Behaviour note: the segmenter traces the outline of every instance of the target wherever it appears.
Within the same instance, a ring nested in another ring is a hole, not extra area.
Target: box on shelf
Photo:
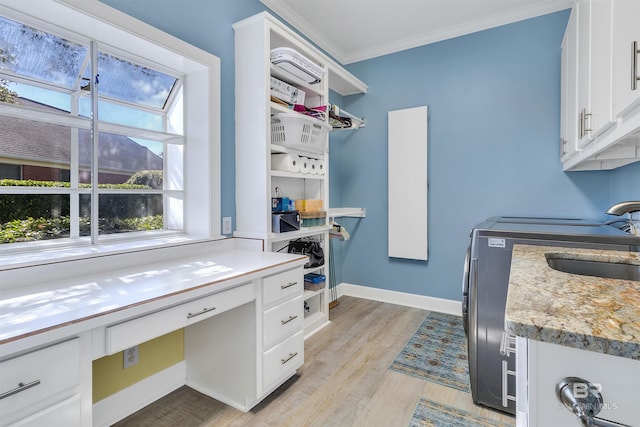
[[[326,220],[327,212],[325,211],[318,211],[314,212],[299,212],[301,220],[301,227],[307,227],[322,226],[326,224]]]
[[[306,57],[290,47],[273,48],[270,53],[270,60],[274,65],[278,66],[285,76],[296,79],[307,84],[315,84],[320,83],[325,73],[324,69],[310,60]]]
[[[293,211],[289,212],[272,212],[272,232],[276,233],[280,233],[294,231],[299,230],[301,225],[300,216],[298,211]]]
[[[316,291],[321,289],[325,287],[326,283],[326,276],[321,274],[315,273],[309,273],[304,275],[304,290]]]
[[[271,95],[290,104],[300,104],[304,105],[305,97],[306,93],[303,91],[290,84],[271,76],[270,81],[270,85]]]
[[[325,148],[327,139],[326,136],[328,131],[332,129],[331,125],[313,118],[297,113],[277,113],[272,116],[271,127],[271,143],[305,151],[315,153],[323,153]]]
[[[296,199],[295,202],[295,209],[302,212],[317,212],[322,211],[323,205],[323,199]]]

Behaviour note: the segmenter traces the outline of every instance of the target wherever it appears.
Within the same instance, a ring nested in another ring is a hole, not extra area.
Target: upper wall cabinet
[[[640,32],[640,2],[636,0],[578,0],[573,8],[562,45],[561,138],[561,158],[564,170],[595,170],[612,169],[640,160],[640,85],[638,81],[638,71]]]

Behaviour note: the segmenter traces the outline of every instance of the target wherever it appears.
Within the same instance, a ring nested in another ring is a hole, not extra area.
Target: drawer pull
[[[297,280],[296,282],[290,282],[286,285],[281,285],[281,289],[285,289],[296,285],[297,284]]]
[[[23,391],[30,388],[34,387],[40,384],[42,382],[39,380],[35,380],[35,381],[25,384],[21,382],[19,383],[17,388],[8,391],[1,394],[0,395],[0,399],[3,399]]]
[[[296,352],[294,353],[290,353],[288,357],[285,359],[281,359],[281,363],[284,365],[285,364],[295,357],[298,353]]]
[[[292,321],[298,317],[297,315],[293,316],[290,315],[288,319],[286,320],[281,320],[281,324],[284,325]]]
[[[188,319],[195,317],[208,312],[212,311],[216,309],[216,307],[212,307],[210,308],[204,307],[200,312],[194,313],[188,313],[187,316]]]

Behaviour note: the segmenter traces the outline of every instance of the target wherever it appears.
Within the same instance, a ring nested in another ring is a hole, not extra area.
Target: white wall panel
[[[427,125],[428,110],[427,106],[412,108],[388,112],[388,256],[392,257],[421,260],[428,260],[427,217]]]

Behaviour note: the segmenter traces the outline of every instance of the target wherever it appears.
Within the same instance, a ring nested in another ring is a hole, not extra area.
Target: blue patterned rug
[[[467,347],[467,343],[460,317],[439,313],[431,312],[411,338],[391,365],[390,369],[467,392],[470,390],[469,381]]]
[[[425,399],[421,398],[417,405],[409,426],[414,427],[432,426],[435,427],[513,427],[514,423],[505,423],[500,421],[496,421],[485,417],[474,415],[462,410]]]

